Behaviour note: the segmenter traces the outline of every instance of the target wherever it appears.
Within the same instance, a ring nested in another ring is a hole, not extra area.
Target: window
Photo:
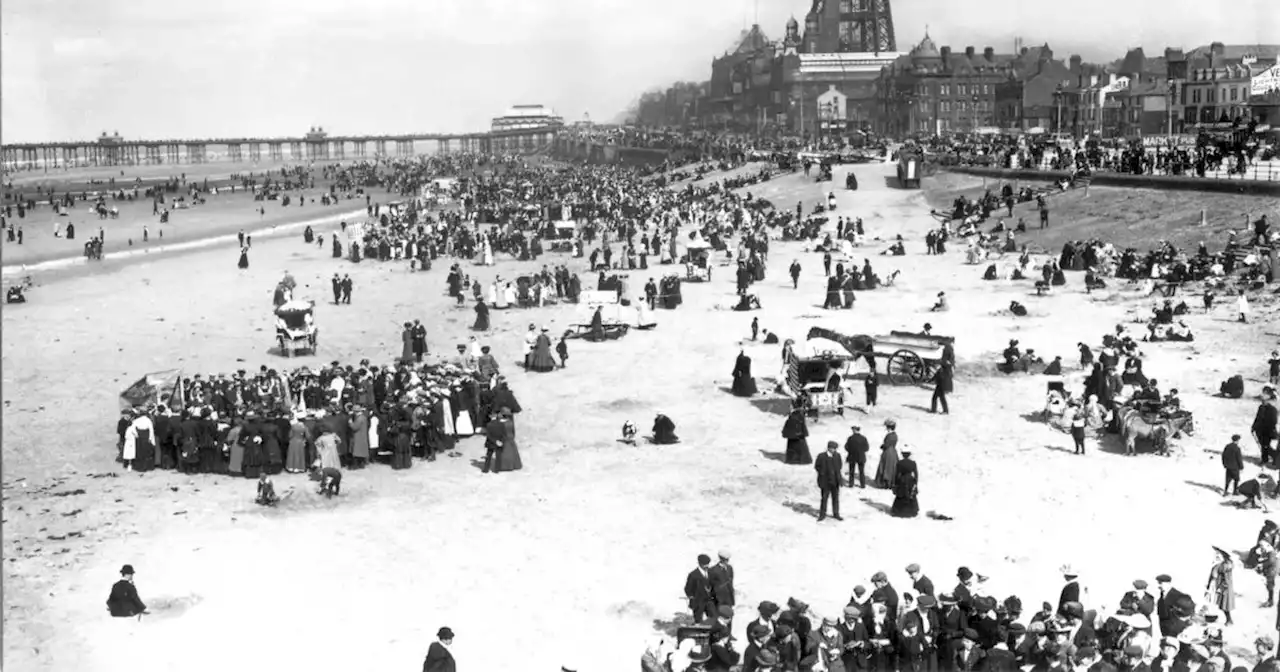
[[[841,20],[838,25],[839,41],[842,49],[851,49],[860,42],[860,36],[856,30],[857,24],[852,21],[845,21]]]
[[[853,10],[853,0],[840,0],[840,4],[839,11],[842,13],[851,13]]]
[[[779,104],[781,101],[781,92],[776,90],[772,92],[772,102],[775,104]]]
[[[950,84],[941,84],[940,87],[940,95],[947,98],[950,94]]]
[[[957,85],[957,94],[962,97],[966,95],[966,86],[962,84]]]
[[[1230,92],[1230,99],[1233,103],[1238,100],[1238,89],[1234,87],[1231,87]]]
[[[1192,101],[1195,104],[1199,104],[1201,101],[1201,90],[1196,88],[1193,92]]]

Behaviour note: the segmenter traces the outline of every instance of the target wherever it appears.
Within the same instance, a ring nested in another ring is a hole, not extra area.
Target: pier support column
[[[271,142],[268,146],[270,160],[274,162],[282,162],[284,159],[284,155],[283,144],[280,142]]]
[[[251,162],[256,163],[261,161],[261,152],[262,148],[261,143],[255,142],[249,144],[249,157]]]

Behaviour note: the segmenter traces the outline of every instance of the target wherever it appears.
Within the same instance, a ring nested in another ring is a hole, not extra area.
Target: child
[[[329,498],[340,494],[340,487],[342,478],[342,474],[339,469],[331,467],[320,468],[317,464],[312,467],[310,476],[311,480],[320,482],[320,488],[317,494],[322,494]]]
[[[1269,369],[1269,381],[1271,385],[1275,385],[1280,384],[1280,351],[1273,351],[1268,361]]]
[[[279,499],[275,492],[274,484],[271,478],[265,472],[260,474],[257,490],[257,497],[255,501],[258,505],[269,506],[275,506]]]
[[[626,421],[622,428],[622,441],[629,445],[635,445],[636,443],[635,437],[637,433],[637,428],[632,422]]]
[[[866,405],[870,407],[877,405],[878,389],[878,373],[873,369],[867,376],[865,380],[865,397]]]
[[[556,346],[556,352],[560,359],[560,368],[565,368],[568,357],[568,348],[566,340],[569,332],[564,333]]]

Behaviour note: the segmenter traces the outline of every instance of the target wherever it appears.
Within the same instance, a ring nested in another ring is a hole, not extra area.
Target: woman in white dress
[[[493,308],[501,308],[505,306],[500,305],[499,298],[498,284],[495,280],[488,288],[487,296],[489,305]]]
[[[517,292],[511,283],[507,282],[503,290],[503,305],[499,306],[500,307],[514,306],[518,305],[518,296]]]
[[[486,236],[483,246],[483,265],[487,266],[491,266],[495,264],[492,248],[489,240]]]

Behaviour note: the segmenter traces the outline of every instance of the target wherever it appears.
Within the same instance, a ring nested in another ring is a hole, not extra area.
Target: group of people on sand
[[[1250,667],[1257,672],[1276,672],[1275,636],[1258,636],[1246,652],[1228,652],[1224,636],[1233,623],[1235,562],[1227,551],[1216,547],[1203,592],[1198,576],[1187,589],[1168,574],[1135,579],[1110,609],[1090,593],[1081,572],[1068,564],[1059,568],[1062,584],[1056,598],[1031,607],[1015,594],[1001,599],[997,581],[966,565],[956,568],[953,587],[938,586],[918,562],[906,565],[901,576],[908,588],[898,588],[889,572],[877,571],[835,603],[845,606],[819,614],[803,599],[791,596],[782,605],[766,599],[751,607],[737,603],[736,576],[727,551],[720,551],[718,563],[703,554],[685,580],[685,599],[698,627],[682,629],[675,640],[663,638],[650,646],[641,659],[644,672],[791,672],[802,670],[902,672],[987,670],[994,672],[1025,670],[1208,671],[1232,672]]]
[[[178,388],[155,403],[123,410],[117,425],[119,459],[132,471],[145,472],[155,468],[256,478],[261,474],[302,473],[314,467],[361,469],[374,460],[387,463],[394,469],[410,469],[415,458],[433,461],[440,454],[454,451],[457,441],[485,430],[504,407],[511,415],[522,410],[490,354],[473,358],[461,348],[458,356],[451,362],[421,364],[412,358],[381,367],[364,360],[357,367],[334,362],[318,371],[305,367],[283,373],[263,367],[252,377],[242,370],[230,375],[198,375],[180,380]],[[513,426],[509,428],[511,455],[518,455]]]

